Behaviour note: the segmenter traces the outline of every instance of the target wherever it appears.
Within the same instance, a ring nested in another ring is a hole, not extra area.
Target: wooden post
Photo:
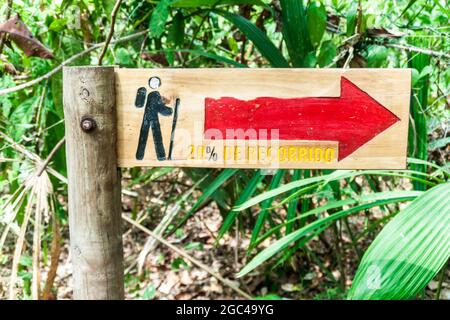
[[[70,248],[73,267],[74,299],[124,299],[123,271],[123,257],[121,219],[121,197],[120,172],[118,171],[116,150],[117,132],[115,101],[115,76],[113,67],[65,67],[63,73],[63,91],[65,122],[69,202]]]

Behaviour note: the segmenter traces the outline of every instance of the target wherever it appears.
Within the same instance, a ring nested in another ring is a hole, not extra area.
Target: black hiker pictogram
[[[151,91],[147,96],[147,90],[144,86],[137,90],[137,94],[135,102],[135,107],[140,108],[145,105],[145,109],[136,153],[136,159],[141,160],[144,158],[147,141],[150,128],[151,128],[156,155],[158,160],[162,161],[167,159],[171,160],[174,135],[178,113],[179,99],[176,99],[171,136],[168,159],[166,158],[166,154],[163,142],[159,120],[159,114],[166,116],[172,115],[173,111],[170,107],[165,105],[159,92],[157,91]],[[149,80],[149,85],[151,89],[158,89],[162,83],[158,77],[151,77]]]

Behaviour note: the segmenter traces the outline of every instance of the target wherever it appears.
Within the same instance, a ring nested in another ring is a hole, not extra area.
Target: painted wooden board
[[[411,78],[410,69],[167,69],[126,69],[116,68],[116,103],[118,127],[118,163],[120,167],[155,166],[236,168],[326,168],[349,169],[405,169],[406,163]]]

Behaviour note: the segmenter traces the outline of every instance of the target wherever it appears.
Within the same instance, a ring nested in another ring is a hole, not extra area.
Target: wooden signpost
[[[310,168],[339,169],[405,169],[411,80],[411,71],[407,69],[138,69],[125,69],[110,67],[72,67],[64,69],[64,101],[67,147],[71,249],[74,271],[74,297],[80,299],[123,299],[123,267],[122,262],[120,184],[119,167],[155,166],[226,168]]]
[[[116,97],[118,141],[118,163],[119,167],[147,166],[265,168],[337,168],[345,169],[368,168],[401,169],[406,165],[407,134],[410,91],[410,70],[400,69],[232,69],[116,69]],[[145,129],[145,120],[150,127]]]

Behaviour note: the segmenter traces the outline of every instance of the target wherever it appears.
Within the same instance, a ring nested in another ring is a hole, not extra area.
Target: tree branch
[[[101,42],[103,43],[96,44],[89,48],[81,52],[76,54],[63,62],[52,70],[46,74],[35,79],[17,86],[12,87],[0,90],[0,96],[3,95],[19,91],[32,86],[44,80],[48,79],[57,73],[65,66],[73,62],[83,56],[95,50],[104,46],[106,42]],[[110,42],[109,45],[132,40],[141,36],[148,33],[148,29],[141,31]]]
[[[224,278],[219,274],[217,273],[211,268],[196,259],[192,257],[183,250],[172,244],[160,236],[148,229],[143,226],[134,220],[123,214],[122,215],[122,219],[126,221],[157,240],[166,246],[198,267],[204,270],[217,279],[247,299],[251,300],[253,297],[239,288],[233,283],[229,280]]]
[[[98,65],[101,66],[102,62],[107,50],[113,35],[116,20],[116,16],[122,1],[123,0],[118,0],[115,4],[115,5],[112,11],[111,21],[111,25],[109,33],[102,51],[99,58]]]
[[[39,168],[37,172],[37,176],[39,177],[48,165],[49,163],[56,153],[61,147],[65,142],[65,137],[63,137],[55,146],[52,150],[48,156]]]
[[[0,131],[0,138],[1,138],[8,142],[13,149],[22,154],[26,157],[33,161],[37,163],[41,163],[42,159],[36,154],[28,150],[23,146],[15,141],[7,135],[4,132]],[[66,178],[58,172],[52,168],[48,168],[48,172],[54,176],[63,183],[67,184],[67,178]]]
[[[428,55],[439,58],[443,58],[450,59],[450,54],[449,54],[445,52],[439,52],[428,49],[421,48],[407,45],[399,44],[387,43],[382,44],[387,47],[395,48],[412,52],[422,53],[423,54]]]

